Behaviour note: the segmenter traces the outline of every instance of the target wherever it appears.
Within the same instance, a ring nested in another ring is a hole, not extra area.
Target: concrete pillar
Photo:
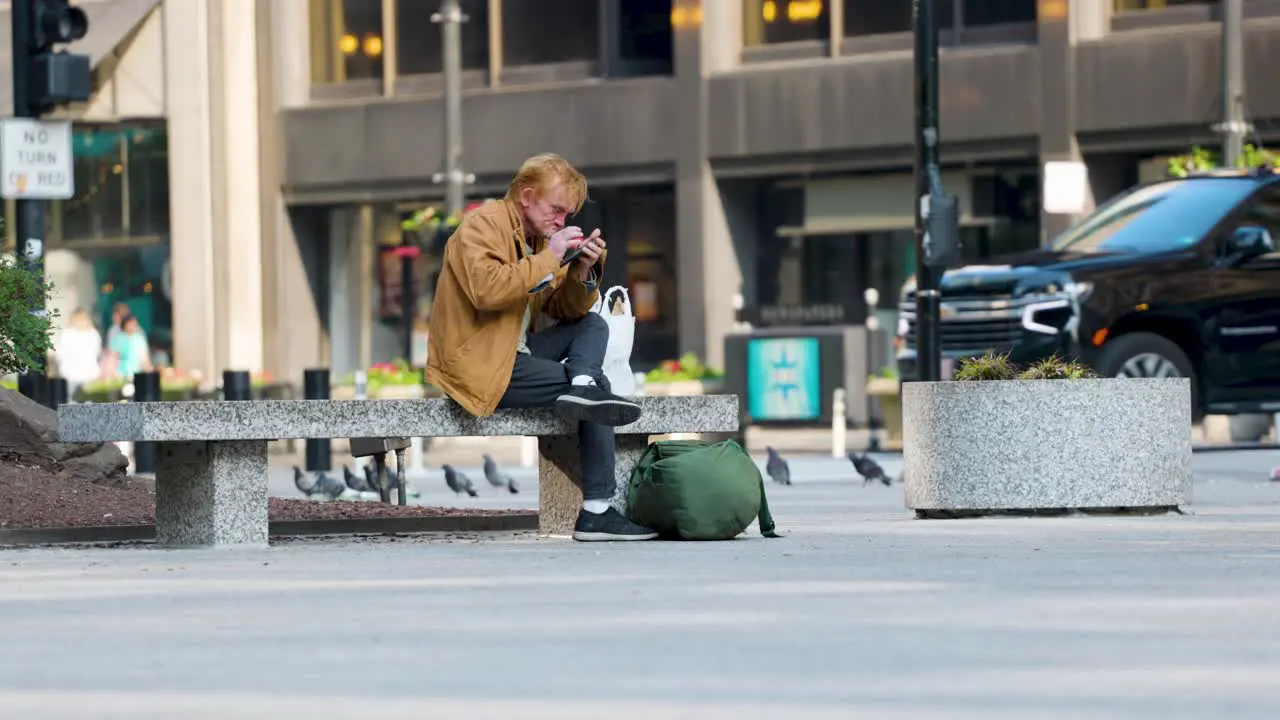
[[[731,69],[739,65],[742,48],[742,0],[676,0],[673,14],[675,82],[678,111],[676,121],[676,199],[679,318],[679,339],[681,352],[694,351],[711,366],[724,367],[722,337],[732,329],[734,318],[732,299],[740,287],[741,276],[724,201],[710,166],[706,124],[707,88],[706,78],[713,73]]]
[[[1083,161],[1075,134],[1074,111],[1076,103],[1075,48],[1078,41],[1100,38],[1109,31],[1111,3],[1094,0],[1038,0],[1038,26],[1041,79],[1040,154],[1041,168],[1048,161]],[[1079,219],[1079,215],[1051,214],[1041,211],[1041,242],[1047,242]]]
[[[223,369],[261,370],[263,366],[262,219],[261,205],[259,93],[257,51],[260,26],[255,0],[187,0],[164,4],[165,79],[168,113],[175,364],[215,378]]]
[[[175,366],[199,371],[211,378],[218,368],[215,320],[216,312],[214,282],[214,218],[213,135],[211,109],[213,79],[210,58],[210,6],[205,0],[167,2],[163,8],[164,57],[169,157],[170,215],[174,356]]]
[[[328,340],[321,317],[323,308],[314,288],[324,287],[317,275],[324,264],[319,260],[327,250],[327,241],[313,232],[315,226],[292,217],[281,192],[284,174],[284,156],[281,110],[307,104],[310,90],[309,0],[274,0],[257,4],[259,27],[263,28],[257,46],[260,161],[260,207],[262,234],[264,368],[282,380],[300,383],[304,369],[324,365],[328,358]]]

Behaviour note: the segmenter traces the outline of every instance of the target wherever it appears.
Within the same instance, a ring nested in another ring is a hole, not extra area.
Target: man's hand
[[[603,253],[606,246],[599,229],[595,229],[592,234],[581,241],[577,246],[583,251],[575,261],[575,267],[579,280],[586,281],[590,278],[591,268],[596,264]]]
[[[583,233],[580,227],[574,226],[567,226],[551,236],[548,240],[548,246],[558,259],[563,259],[566,253],[577,246],[583,237]]]

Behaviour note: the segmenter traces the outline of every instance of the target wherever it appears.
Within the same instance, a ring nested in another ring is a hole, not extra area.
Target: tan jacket
[[[524,230],[519,209],[508,200],[485,204],[469,213],[447,242],[430,316],[427,378],[474,416],[491,415],[508,386],[515,360],[525,306],[531,305],[531,333],[538,329],[541,314],[560,320],[576,319],[586,315],[598,298],[598,289],[589,290],[583,282],[567,276],[567,270],[539,237],[532,245],[535,254],[526,255]],[[528,293],[550,273],[554,274],[552,285],[533,296]],[[602,277],[603,256],[595,269],[597,278]]]

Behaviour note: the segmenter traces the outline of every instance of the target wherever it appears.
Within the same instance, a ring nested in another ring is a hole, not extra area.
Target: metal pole
[[[13,73],[13,117],[39,119],[41,112],[35,105],[30,83],[31,75],[30,59],[34,39],[32,35],[34,2],[20,1],[11,4],[12,59]],[[45,207],[41,200],[15,199],[15,239],[20,245],[24,266],[35,274],[41,289],[44,285]],[[43,291],[39,291],[38,298],[33,298],[33,314],[42,315],[46,312]]]
[[[1222,152],[1222,166],[1234,168],[1242,154],[1246,136],[1251,129],[1245,117],[1244,43],[1242,30],[1244,0],[1222,0],[1222,35],[1221,39],[1223,103],[1221,131],[1223,135]]]
[[[439,12],[433,14],[432,21],[441,24],[444,85],[444,171],[435,175],[435,182],[446,182],[446,210],[451,215],[461,214],[464,206],[464,189],[469,177],[463,172],[461,160],[463,149],[462,122],[462,69],[461,24],[469,19],[461,10],[458,0],[442,0]]]
[[[928,265],[925,243],[926,215],[925,199],[930,195],[929,168],[938,168],[939,111],[938,31],[934,0],[915,0],[913,11],[916,127],[915,138],[916,157],[914,170],[916,183],[915,226],[916,256],[916,318],[917,374],[920,381],[940,381],[940,270]]]
[[[414,282],[414,264],[418,248],[413,243],[413,234],[409,231],[402,231],[399,251],[401,266],[401,305],[402,339],[405,363],[413,364],[413,328],[415,317],[416,300]]]

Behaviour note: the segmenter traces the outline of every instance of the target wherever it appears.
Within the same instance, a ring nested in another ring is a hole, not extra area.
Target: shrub
[[[1098,377],[1097,373],[1091,368],[1076,360],[1064,361],[1055,355],[1032,364],[1018,374],[1018,379],[1033,380],[1085,379]]]
[[[51,288],[37,273],[11,259],[0,259],[0,374],[18,373],[26,370],[43,371],[46,359],[52,348],[51,321],[56,316],[56,312],[33,314],[32,309],[48,307]]]
[[[1018,370],[1010,360],[1008,354],[997,354],[989,349],[984,355],[978,357],[961,359],[954,375],[955,381],[976,381],[1011,380],[1016,378]]]

